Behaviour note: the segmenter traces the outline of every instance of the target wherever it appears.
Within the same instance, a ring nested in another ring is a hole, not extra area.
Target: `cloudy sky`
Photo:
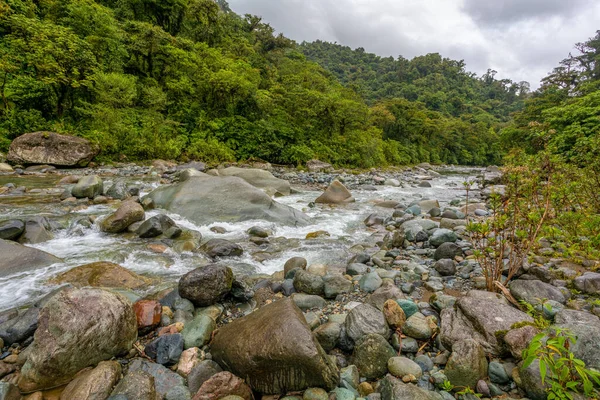
[[[359,47],[382,56],[403,56],[408,58],[433,52],[455,59],[464,59],[468,69],[480,75],[490,68],[498,71],[497,78],[507,78],[517,81],[526,80],[536,89],[541,79],[572,51],[575,43],[585,41],[600,28],[600,1],[596,0],[229,0],[230,7],[239,14],[249,13],[261,16],[278,31],[299,42],[319,39],[342,44],[354,48]]]

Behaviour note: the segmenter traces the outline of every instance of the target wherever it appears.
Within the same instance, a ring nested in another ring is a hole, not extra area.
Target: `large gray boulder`
[[[355,342],[367,335],[372,333],[380,335],[386,339],[390,336],[390,331],[384,316],[383,312],[368,304],[362,304],[353,308],[348,314],[345,321],[346,334]]]
[[[343,204],[352,202],[356,201],[348,190],[343,184],[336,180],[334,180],[327,188],[324,193],[319,196],[315,201],[315,203],[328,204]]]
[[[555,317],[555,323],[559,328],[568,329],[571,333],[577,337],[576,343],[570,348],[577,358],[581,359],[586,363],[586,367],[590,368],[600,369],[600,318],[587,312],[567,309],[558,312]]]
[[[15,274],[34,270],[39,268],[43,268],[62,261],[61,259],[43,251],[33,248],[27,247],[15,242],[0,239],[0,279]]]
[[[291,299],[283,299],[267,305],[244,317],[236,320],[220,328],[217,332],[211,344],[211,352],[213,359],[225,369],[244,379],[254,390],[264,394],[279,394],[291,391],[299,391],[311,387],[320,387],[330,390],[336,387],[339,381],[339,373],[335,364],[329,358],[313,335],[301,311]]]
[[[27,361],[23,367],[19,383],[20,391],[27,392],[59,386],[70,381],[77,372],[86,367],[95,365],[100,362],[128,352],[137,338],[137,322],[131,303],[122,295],[102,289],[89,288],[85,289],[64,289],[49,300],[40,312],[37,329],[34,335],[34,340]]]
[[[85,166],[98,154],[99,148],[91,144],[88,140],[73,136],[59,134],[51,132],[34,132],[22,135],[13,140],[10,146],[7,159],[14,164],[46,164],[62,166]]]
[[[511,282],[509,286],[511,294],[518,300],[522,300],[532,304],[538,304],[543,300],[552,300],[561,303],[565,303],[567,300],[562,292],[556,287],[538,280],[520,280],[520,279]]]
[[[467,339],[473,339],[482,346],[485,352],[494,355],[500,355],[507,352],[502,343],[498,339],[496,333],[510,330],[512,325],[519,322],[533,322],[532,318],[525,313],[509,305],[492,293],[484,293],[476,291],[471,291],[464,297],[457,300],[453,308],[444,309],[441,314],[441,338],[443,345],[450,349],[455,343]]]
[[[592,272],[585,272],[584,274],[574,279],[573,282],[574,286],[579,290],[585,293],[592,294],[600,294],[600,273]]]
[[[288,225],[301,226],[308,224],[309,220],[308,216],[290,207],[278,203],[262,191],[238,177],[216,177],[207,175],[191,177],[185,181],[176,184],[163,186],[155,190],[147,196],[153,200],[156,207],[172,211],[201,225],[217,222],[236,222],[259,219]]]
[[[241,178],[250,184],[258,188],[267,190],[268,191],[272,190],[281,195],[290,195],[290,183],[286,180],[277,178],[269,172],[265,170],[248,168],[229,167],[219,170],[219,176],[233,176]]]

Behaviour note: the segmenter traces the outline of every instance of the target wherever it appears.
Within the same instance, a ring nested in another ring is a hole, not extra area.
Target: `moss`
[[[510,329],[517,329],[521,328],[525,326],[530,326],[537,327],[535,323],[527,321],[520,321],[522,322],[517,322],[511,325]]]

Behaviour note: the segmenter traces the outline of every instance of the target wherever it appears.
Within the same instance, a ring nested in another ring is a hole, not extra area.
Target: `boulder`
[[[196,269],[189,272],[182,277],[179,282],[179,292],[181,297],[189,300],[197,306],[202,307],[208,306],[216,303],[224,298],[231,290],[234,277],[231,268],[218,264],[211,264]]]
[[[495,294],[487,294],[481,295],[476,291],[471,291],[464,297],[457,300],[453,308],[444,309],[441,314],[441,339],[444,346],[451,349],[454,343],[467,339],[473,339],[482,346],[485,352],[494,355],[501,355],[507,352],[502,342],[499,342],[496,332],[510,330],[512,325],[519,322],[534,322],[530,316],[498,299]]]
[[[94,175],[81,177],[75,186],[71,190],[71,196],[78,198],[89,198],[91,199],[95,197],[103,194],[103,182],[98,176]]]
[[[347,336],[356,342],[361,338],[372,333],[380,335],[385,338],[389,338],[390,332],[384,314],[376,308],[368,304],[360,304],[349,311],[345,321],[345,327]]]
[[[8,164],[3,162],[0,162],[0,173],[10,173],[14,172],[13,168]]]
[[[115,361],[101,361],[96,368],[83,370],[69,383],[61,394],[60,400],[84,399],[89,400],[104,400],[108,397],[119,380],[121,375],[121,367],[119,363]]]
[[[307,265],[307,261],[305,258],[301,257],[293,257],[289,259],[288,259],[284,265],[284,276],[287,276],[287,273],[292,270],[298,268],[304,270],[306,269]]]
[[[458,238],[456,234],[452,230],[440,228],[435,230],[429,239],[430,245],[435,246],[433,247],[438,247],[444,243],[452,243],[456,242]]]
[[[557,327],[569,330],[577,339],[576,343],[570,349],[576,357],[581,359],[586,363],[586,367],[600,370],[600,318],[592,314],[582,311],[565,309],[558,312],[555,317],[555,323]]]
[[[314,337],[306,322],[303,314],[291,299],[283,299],[267,305],[252,313],[221,327],[217,332],[211,344],[211,355],[224,368],[243,378],[256,391],[266,394],[277,394],[293,391],[303,390],[309,387],[322,387],[330,390],[337,386],[339,379],[339,374],[336,366],[328,357]]]
[[[25,392],[52,387],[69,382],[74,375],[80,370],[129,351],[137,338],[137,322],[131,304],[123,295],[95,288],[85,289],[64,289],[49,300],[41,310],[33,344],[19,380],[20,389]]]
[[[51,280],[52,283],[59,284],[69,283],[76,287],[84,287],[88,286],[97,287],[115,288],[138,289],[142,287],[147,286],[153,282],[152,279],[141,276],[117,264],[103,261],[82,265],[60,274]]]
[[[574,286],[578,290],[588,294],[600,294],[600,273],[592,272],[585,272],[582,276],[576,277],[573,281]],[[1,238],[1,232],[0,235]]]
[[[242,247],[235,243],[224,239],[209,239],[201,248],[208,256],[213,257],[223,257],[240,256],[244,253]]]
[[[192,400],[218,400],[226,397],[227,396],[237,396],[245,400],[252,400],[254,399],[251,388],[240,378],[226,371],[217,373],[204,382]]]
[[[38,216],[29,218],[25,222],[25,228],[23,233],[19,239],[19,243],[24,244],[35,244],[44,242],[53,239],[54,235],[50,231],[51,227],[49,222],[47,218]]]
[[[280,179],[273,176],[271,172],[260,169],[229,167],[228,168],[220,169],[218,174],[221,176],[233,176],[241,178],[250,184],[261,189],[273,189],[280,195],[290,195],[290,183],[286,180]]]
[[[10,146],[7,158],[12,164],[48,164],[60,166],[85,166],[98,154],[99,148],[91,144],[88,140],[73,136],[59,134],[51,132],[34,132],[22,135],[13,140]]]
[[[111,394],[110,399],[121,400],[158,400],[157,394],[155,388],[155,381],[153,376],[146,372],[138,369],[134,371],[129,371],[124,377],[116,386]]]
[[[343,204],[355,201],[351,194],[345,186],[340,182],[338,180],[334,180],[327,188],[324,193],[319,196],[315,201],[315,203],[326,204]]]
[[[452,353],[445,367],[444,372],[450,382],[455,386],[470,387],[475,387],[480,379],[485,379],[488,375],[488,362],[483,348],[474,339],[467,339],[455,343],[452,349]]]
[[[100,223],[100,230],[109,233],[118,233],[124,231],[133,223],[144,220],[145,213],[143,208],[139,203],[132,201],[124,201],[116,211],[105,218]]]
[[[518,300],[522,300],[532,304],[539,304],[543,299],[556,301],[560,303],[565,303],[567,300],[562,292],[557,288],[547,283],[545,283],[539,280],[524,280],[521,279],[510,282],[509,288],[512,295]]]
[[[176,226],[176,223],[168,216],[163,214],[159,214],[150,218],[145,221],[137,228],[136,232],[140,238],[153,238],[161,235],[166,232],[171,228]]]
[[[0,278],[2,278],[19,273],[31,271],[49,266],[53,264],[62,262],[62,260],[46,252],[33,248],[24,246],[15,242],[0,239]]]
[[[182,334],[178,333],[174,333],[172,334],[165,334],[160,336],[153,340],[145,346],[144,351],[146,355],[154,360],[159,364],[169,366],[176,364],[179,360],[183,351],[184,345],[184,340]]]
[[[299,270],[294,276],[293,284],[296,291],[314,295],[324,295],[324,287],[325,285],[322,277],[318,275],[313,274],[303,270]]]
[[[308,216],[290,207],[278,203],[262,191],[238,177],[217,177],[207,176],[192,177],[186,181],[171,185],[162,186],[151,192],[148,196],[154,203],[157,208],[162,208],[177,213],[199,225],[205,225],[217,222],[228,222],[232,223],[249,220],[262,220],[280,223],[286,225],[301,226],[309,224]]]
[[[5,240],[15,240],[19,238],[24,231],[25,225],[23,221],[19,220],[9,220],[0,222],[0,239]]]
[[[435,270],[441,275],[444,276],[452,276],[456,274],[456,266],[454,260],[450,259],[439,259],[434,265]]]
[[[401,378],[406,375],[414,375],[417,379],[422,376],[423,372],[421,368],[417,363],[410,359],[405,357],[393,357],[388,360],[388,369],[391,374],[399,378]]]
[[[112,184],[106,192],[106,195],[114,199],[123,200],[131,196],[128,190],[127,183],[122,179],[118,179]]]
[[[355,345],[352,357],[352,362],[358,369],[361,376],[370,379],[378,379],[385,375],[387,371],[388,360],[397,354],[385,338],[378,334],[370,333],[358,340]]]

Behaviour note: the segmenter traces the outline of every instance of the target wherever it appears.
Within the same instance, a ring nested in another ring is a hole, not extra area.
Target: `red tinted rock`
[[[252,392],[249,386],[240,378],[227,371],[223,371],[216,374],[204,382],[192,400],[217,400],[227,396],[234,395],[239,396],[246,400],[252,400],[253,398]]]
[[[133,308],[136,315],[139,330],[149,329],[155,327],[160,323],[161,319],[162,312],[162,308],[161,304],[157,301],[153,300],[140,300],[133,305]]]

